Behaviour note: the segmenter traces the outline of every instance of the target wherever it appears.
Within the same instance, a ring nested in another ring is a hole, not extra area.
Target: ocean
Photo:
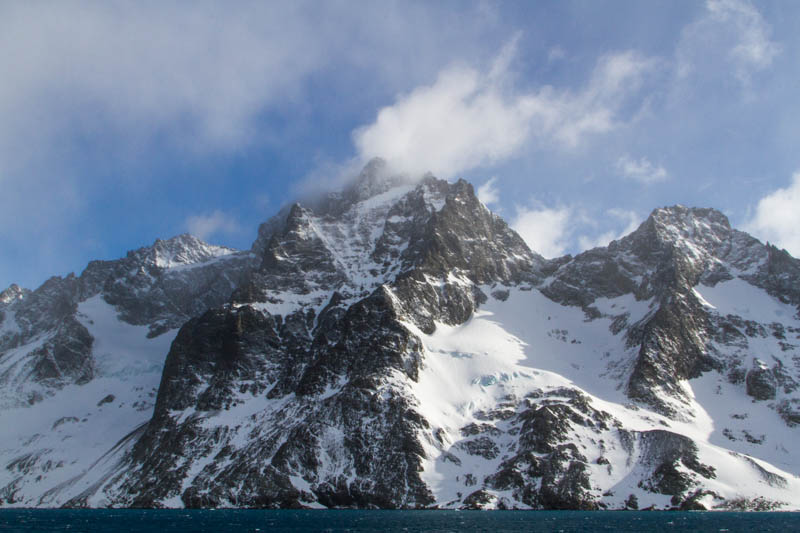
[[[292,510],[38,510],[0,509],[0,532],[71,532],[162,533],[166,531],[203,532],[229,531],[234,532],[380,532],[387,531],[439,533],[469,531],[496,533],[529,531],[538,532],[577,532],[610,531],[658,533],[681,532],[787,532],[800,531],[800,513],[665,512],[495,511],[422,511]]]

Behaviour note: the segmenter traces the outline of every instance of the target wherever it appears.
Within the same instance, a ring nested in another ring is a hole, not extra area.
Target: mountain
[[[191,236],[182,235],[166,241],[158,240],[152,246],[136,250],[116,261],[92,261],[80,276],[53,277],[33,292],[13,285],[0,294],[0,424],[2,428],[0,498],[6,504],[55,505],[47,493],[56,484],[81,474],[131,430],[150,419],[165,355],[180,326],[192,316],[225,302],[246,273],[258,266],[254,254],[206,244]]]
[[[604,247],[548,261],[534,252],[507,224],[478,201],[469,183],[393,176],[382,161],[374,159],[346,189],[283,209],[261,227],[251,251],[237,252],[183,236],[132,252],[119,261],[92,262],[80,277],[54,278],[32,293],[14,286],[0,294],[0,379],[3,395],[0,425],[12,429],[0,439],[0,500],[6,506],[478,508],[602,509],[633,508],[800,509],[800,454],[795,446],[800,422],[800,261],[731,227],[726,217],[713,209],[657,208],[635,232]]]

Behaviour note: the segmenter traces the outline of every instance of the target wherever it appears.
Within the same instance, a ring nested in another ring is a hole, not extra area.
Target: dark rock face
[[[755,273],[745,277],[749,282],[764,289],[773,296],[786,303],[790,303],[796,306],[800,306],[800,288],[796,282],[800,277],[800,261],[790,256],[786,250],[779,250],[775,246],[767,244],[766,249],[766,259],[758,267]],[[763,255],[762,251],[759,255]]]
[[[795,398],[788,400],[783,400],[778,407],[778,412],[787,425],[794,427],[800,425],[800,400]]]
[[[531,252],[519,236],[507,226],[504,221],[484,208],[476,198],[472,186],[462,180],[451,186],[441,210],[433,213],[426,223],[423,232],[416,229],[411,232],[409,245],[401,257],[404,267],[392,285],[395,292],[403,303],[403,314],[413,321],[423,332],[432,333],[436,320],[449,324],[462,324],[487,297],[475,285],[494,283],[518,284],[524,281],[534,283],[543,278],[542,269],[545,262],[540,256]],[[442,284],[437,286],[427,283],[430,278],[441,279]],[[439,189],[443,185],[430,181]]]
[[[53,337],[31,353],[35,362],[33,368],[33,374],[38,382],[57,386],[68,383],[84,384],[94,377],[93,361],[90,356],[93,339],[84,326],[69,316],[62,323],[56,327]]]
[[[559,389],[546,394],[544,398],[536,394],[537,401],[529,400],[519,405],[517,413],[511,424],[512,430],[519,437],[515,455],[502,461],[497,472],[485,479],[487,487],[501,491],[511,490],[518,500],[533,508],[540,509],[577,509],[590,510],[599,508],[596,499],[590,490],[591,486],[587,459],[572,438],[572,430],[581,427],[592,427],[592,432],[599,435],[609,430],[610,415],[592,408],[586,396],[573,389]]]
[[[93,378],[95,370],[91,352],[93,340],[86,329],[75,317],[80,286],[78,279],[71,275],[66,278],[51,278],[35,291],[24,291],[13,286],[3,293],[4,322],[14,324],[12,328],[0,337],[0,364],[5,356],[15,361],[0,367],[0,380],[8,397],[6,403],[18,402],[32,404],[44,398],[41,392],[23,387],[30,379],[42,384],[47,388],[59,388],[71,383],[84,384]],[[12,355],[21,350],[28,351],[28,357],[21,359]]]
[[[652,430],[641,434],[640,439],[643,450],[643,456],[642,463],[652,469],[651,475],[640,483],[643,487],[653,492],[670,495],[679,495],[687,491],[696,484],[697,475],[709,480],[715,477],[714,468],[700,463],[697,457],[698,450],[696,444],[690,439],[682,435],[660,430]],[[680,471],[678,466],[682,466],[697,474],[688,474]]]
[[[745,378],[747,394],[757,400],[774,400],[776,396],[776,379],[772,370],[767,367],[763,362],[756,360],[752,369],[748,371]]]
[[[445,203],[441,210],[434,213],[429,221],[423,238],[414,239],[409,246],[409,258],[422,256],[421,269],[437,276],[444,272],[462,271],[474,282],[480,284],[499,282],[511,283],[523,281],[535,281],[542,276],[539,272],[545,260],[532,253],[518,234],[510,229],[504,221],[484,208],[478,200],[471,185],[462,180],[452,185],[445,199]]]
[[[702,373],[719,367],[719,363],[709,356],[701,337],[708,330],[705,317],[698,303],[690,297],[676,298],[664,303],[649,320],[639,326],[634,334],[640,346],[639,354],[628,382],[628,395],[665,413],[674,414],[675,410],[665,399],[683,397],[680,381],[697,377]]]
[[[378,293],[352,307],[330,326],[343,333],[332,351],[325,332],[309,328],[313,321],[301,316],[277,317],[255,311],[248,306],[210,311],[182,328],[168,356],[152,423],[134,449],[132,460],[142,465],[135,480],[126,484],[128,492],[140,495],[129,504],[149,506],[161,498],[179,495],[185,505],[206,507],[228,503],[248,507],[295,507],[313,501],[340,507],[413,507],[433,502],[419,475],[422,451],[414,435],[427,425],[400,391],[386,385],[393,371],[415,374],[417,341],[392,320],[395,316],[387,298]],[[203,429],[204,414],[236,409],[238,401],[259,397],[282,404],[297,399],[277,411],[252,415],[259,421],[248,434],[249,445],[236,451],[232,445],[238,428]],[[182,451],[190,449],[193,456],[215,458],[187,489],[179,491],[186,469]],[[321,460],[327,454],[346,464],[346,470],[330,476]],[[183,422],[175,421],[170,412],[192,408],[196,414]],[[310,487],[304,494],[296,490],[290,478],[299,474]],[[331,428],[335,428],[336,442],[329,443]],[[229,465],[218,471],[220,461]],[[364,453],[367,446],[375,455]],[[365,422],[365,415],[376,422]]]

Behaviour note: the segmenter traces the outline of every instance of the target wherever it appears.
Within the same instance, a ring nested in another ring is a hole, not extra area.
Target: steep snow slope
[[[709,342],[709,348],[728,363],[729,372],[712,371],[690,382],[697,402],[704,407],[715,424],[709,438],[715,444],[765,460],[796,475],[800,474],[800,457],[792,443],[797,437],[797,407],[799,403],[797,372],[800,367],[800,319],[796,308],[737,278],[719,283],[715,287],[696,285],[695,290],[710,314],[712,320],[722,324],[723,334]],[[731,323],[745,329],[745,335],[731,340],[736,335]]]
[[[173,330],[154,338],[147,338],[147,326],[134,326],[118,319],[116,310],[97,295],[78,305],[78,316],[94,339],[93,352],[96,363],[96,375],[89,383],[69,385],[31,406],[10,408],[0,411],[0,425],[4,432],[0,461],[5,467],[0,473],[1,498],[8,504],[24,506],[59,504],[51,489],[68,486],[133,430],[148,421],[151,416],[164,359],[177,330]]]

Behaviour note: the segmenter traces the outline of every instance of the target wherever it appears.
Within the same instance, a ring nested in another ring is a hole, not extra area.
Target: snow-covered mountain
[[[721,212],[677,206],[657,209],[632,235],[576,256],[545,260],[477,199],[469,183],[391,176],[377,159],[346,190],[286,208],[262,226],[251,251],[237,252],[183,236],[132,252],[120,261],[92,262],[80,277],[53,278],[33,293],[13,286],[0,295],[0,428],[0,501],[7,506],[144,506],[540,508],[641,508],[800,509],[800,428],[800,261],[731,227]]]
[[[153,246],[136,250],[117,261],[92,261],[80,276],[53,277],[33,292],[13,285],[0,294],[0,462],[0,499],[5,505],[58,505],[57,485],[81,474],[135,428],[147,422],[151,416],[165,356],[181,324],[211,306],[222,305],[257,262],[254,254],[206,244],[191,236],[182,235],[166,241],[157,240]]]

